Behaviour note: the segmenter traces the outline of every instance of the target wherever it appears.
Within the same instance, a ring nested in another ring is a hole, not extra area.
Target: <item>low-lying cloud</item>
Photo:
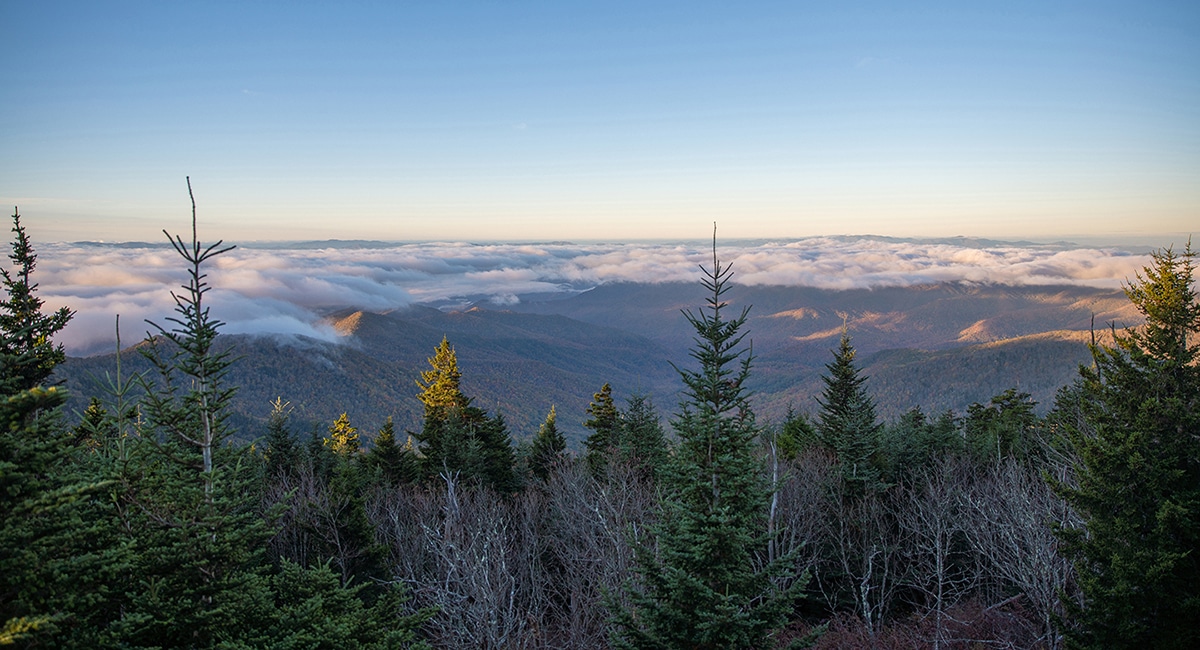
[[[442,306],[486,302],[497,308],[514,304],[530,294],[572,293],[610,282],[696,282],[700,265],[711,264],[712,250],[702,244],[492,244],[435,243],[356,245],[331,243],[327,246],[245,245],[212,260],[207,279],[213,288],[206,296],[214,317],[226,322],[223,332],[304,336],[333,341],[338,335],[322,319],[332,311],[349,308],[385,311],[420,302]],[[734,266],[734,283],[846,289],[953,282],[1118,287],[1149,262],[1148,256],[1115,249],[1017,244],[860,238],[822,238],[718,246],[719,259]],[[71,354],[88,354],[113,349],[116,315],[120,314],[122,342],[126,344],[145,335],[147,318],[165,326],[175,304],[170,294],[188,281],[185,266],[169,246],[84,244],[40,244],[36,278],[48,309],[66,305],[77,311],[74,320],[59,337]]]

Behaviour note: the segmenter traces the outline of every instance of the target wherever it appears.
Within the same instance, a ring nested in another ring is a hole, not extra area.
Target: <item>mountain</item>
[[[270,402],[279,396],[293,405],[293,430],[323,429],[344,411],[368,437],[391,415],[401,430],[419,427],[421,410],[415,383],[444,334],[457,351],[463,390],[490,412],[503,414],[518,440],[533,434],[551,406],[557,407],[559,427],[576,446],[589,432],[581,426],[592,394],[608,381],[620,398],[635,392],[650,394],[665,421],[679,401],[680,382],[672,364],[688,367],[692,333],[681,310],[698,308],[706,296],[697,284],[609,284],[558,300],[525,300],[500,310],[480,306],[458,311],[416,306],[385,313],[345,310],[327,316],[340,339],[335,343],[294,336],[223,335],[219,340],[238,358],[228,377],[239,389],[234,401],[235,423],[246,438],[260,435]],[[750,305],[747,330],[756,358],[752,380],[756,410],[763,422],[779,421],[790,407],[815,412],[825,363],[829,362],[844,324],[849,330],[882,417],[891,418],[916,405],[931,413],[949,409],[959,412],[1012,386],[1020,387],[1046,408],[1058,388],[1074,380],[1078,365],[1089,361],[1086,345],[1091,327],[1136,325],[1139,317],[1119,290],[1056,286],[1023,287],[951,284],[847,290],[735,285],[730,291],[729,317]],[[113,355],[69,359],[58,373],[72,393],[71,407],[81,410],[90,395],[103,395],[98,378],[114,368]],[[147,368],[145,362],[127,350],[125,369]]]
[[[348,310],[329,316],[330,323],[341,336],[336,344],[298,336],[222,335],[218,340],[236,359],[228,375],[229,384],[239,387],[233,403],[236,426],[252,438],[260,434],[271,403],[279,396],[293,406],[293,429],[305,434],[312,426],[325,427],[344,411],[365,435],[377,430],[390,414],[400,430],[420,427],[421,406],[416,398],[419,373],[429,369],[427,360],[445,335],[457,351],[463,391],[489,412],[503,414],[515,438],[533,435],[552,405],[557,408],[560,430],[577,441],[587,434],[582,426],[591,397],[606,381],[624,387],[625,393],[636,390],[657,395],[675,394],[678,381],[661,347],[639,336],[554,315],[535,315],[477,309],[452,313],[419,306],[384,314]],[[69,406],[80,410],[86,403],[85,396],[102,394],[100,378],[115,368],[114,354],[69,359],[57,372],[73,395]],[[133,349],[122,354],[126,373],[148,370],[149,366]]]

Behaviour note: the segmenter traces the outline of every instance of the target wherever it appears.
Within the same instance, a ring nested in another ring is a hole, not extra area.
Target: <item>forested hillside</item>
[[[693,286],[624,284],[606,285],[562,300],[522,303],[501,309],[486,305],[458,311],[415,306],[385,313],[350,310],[328,316],[342,338],[337,344],[296,336],[222,336],[223,342],[240,361],[231,370],[231,381],[241,387],[232,404],[241,431],[263,432],[271,400],[281,397],[293,403],[293,420],[299,428],[330,421],[345,410],[354,420],[376,429],[390,415],[401,430],[412,430],[421,421],[414,381],[431,349],[446,335],[453,339],[465,371],[464,384],[482,405],[505,415],[517,438],[533,435],[551,404],[559,410],[559,425],[574,449],[587,434],[582,424],[590,393],[609,382],[622,398],[635,393],[651,395],[659,405],[669,409],[678,402],[682,385],[670,364],[684,364],[692,337],[681,312],[688,297],[698,300]],[[1141,319],[1118,291],[1073,287],[1018,287],[945,284],[844,291],[775,287],[739,287],[738,302],[754,305],[748,325],[756,356],[756,373],[748,380],[759,415],[779,422],[790,409],[815,414],[823,366],[838,341],[844,314],[881,415],[894,419],[916,404],[931,412],[949,409],[959,414],[1011,386],[1030,394],[1043,414],[1058,388],[1073,380],[1078,364],[1087,363],[1091,324],[1135,324]],[[102,377],[115,361],[112,355],[68,359],[59,372],[73,396],[68,410],[82,410],[98,386],[89,377]]]
[[[36,294],[36,254],[16,214],[0,310],[0,643],[29,647],[98,648],[744,648],[1197,647],[1200,610],[1200,364],[1200,311],[1191,249],[1160,251],[1117,301],[1110,291],[942,285],[877,293],[812,292],[738,286],[716,251],[694,289],[617,287],[537,307],[570,315],[416,309],[384,315],[355,311],[331,315],[342,343],[221,336],[219,314],[209,312],[206,267],[228,248],[173,237],[181,271],[174,316],[117,356],[67,362],[54,337],[74,315],[69,309],[47,314]],[[1139,326],[1080,342],[1088,311]],[[645,308],[621,318],[605,311],[605,292],[623,289]],[[569,450],[562,430],[568,408],[586,438]],[[71,392],[86,405],[79,416],[63,409]],[[788,354],[814,374],[786,372]],[[511,413],[538,413],[515,427]],[[678,298],[652,303],[656,290]]]

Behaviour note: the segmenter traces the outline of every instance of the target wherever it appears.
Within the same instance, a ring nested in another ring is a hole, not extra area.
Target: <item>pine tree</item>
[[[1056,484],[1056,488],[1085,519],[1085,529],[1062,531],[1067,555],[1073,560],[1083,596],[1083,609],[1067,603],[1078,625],[1070,641],[1075,647],[1134,648],[1192,648],[1200,646],[1200,529],[1200,348],[1200,306],[1194,285],[1194,253],[1189,245],[1181,255],[1167,249],[1153,253],[1152,263],[1126,289],[1126,295],[1145,317],[1145,326],[1113,332],[1114,346],[1092,345],[1094,366],[1082,369],[1077,402],[1083,421],[1060,418],[1077,456],[1075,485]]]
[[[821,410],[818,416],[817,433],[824,445],[835,454],[848,495],[856,496],[882,488],[876,455],[879,450],[881,426],[876,417],[874,403],[863,387],[865,380],[855,363],[856,350],[852,347],[848,332],[844,327],[838,349],[834,354],[834,361],[825,365],[828,373],[822,376],[825,387],[819,402]]]
[[[20,221],[19,211],[14,209],[12,232],[16,234],[9,257],[13,265],[12,269],[0,268],[0,273],[7,296],[0,304],[0,394],[7,395],[43,384],[50,376],[56,366],[66,359],[62,344],[53,344],[52,337],[66,326],[74,314],[69,308],[63,307],[51,314],[42,314],[41,309],[45,302],[36,296],[37,284],[32,281],[31,276],[36,266],[37,256]]]
[[[529,464],[531,473],[537,478],[543,481],[548,479],[554,467],[562,458],[566,448],[565,437],[558,431],[556,423],[556,410],[552,405],[550,410],[535,437],[530,454]]]
[[[731,321],[724,318],[724,297],[732,271],[717,260],[714,240],[713,268],[704,270],[704,287],[712,293],[705,310],[684,313],[697,334],[691,355],[701,366],[698,371],[680,370],[688,397],[674,423],[680,441],[665,470],[662,482],[661,518],[654,530],[656,546],[637,546],[638,574],[642,584],[628,593],[632,608],[618,610],[613,642],[620,648],[746,648],[767,646],[771,632],[783,623],[790,594],[780,592],[772,582],[781,563],[763,563],[768,539],[766,523],[769,497],[767,484],[753,451],[758,431],[744,385],[750,373],[751,355],[740,347],[748,308]]]
[[[620,426],[619,413],[614,403],[610,384],[605,383],[599,392],[595,393],[587,409],[590,418],[582,424],[594,432],[584,441],[587,451],[586,462],[593,475],[598,478],[603,475],[606,467],[616,453],[619,443]]]

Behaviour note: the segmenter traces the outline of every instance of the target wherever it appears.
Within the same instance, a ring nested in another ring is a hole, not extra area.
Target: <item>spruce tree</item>
[[[627,399],[625,409],[620,415],[620,421],[618,446],[619,456],[623,462],[636,469],[644,478],[655,479],[659,476],[667,460],[668,452],[665,434],[654,405],[647,395],[634,394]]]
[[[558,431],[556,423],[556,409],[552,406],[534,439],[530,453],[529,465],[531,473],[537,478],[544,481],[548,479],[554,467],[561,459],[566,448],[565,437]]]
[[[1200,362],[1200,305],[1194,285],[1194,253],[1189,245],[1181,255],[1169,248],[1153,253],[1152,261],[1124,291],[1145,318],[1144,326],[1113,332],[1113,346],[1093,344],[1093,367],[1082,369],[1078,397],[1079,419],[1059,418],[1077,455],[1075,485],[1057,484],[1056,489],[1085,518],[1084,530],[1062,530],[1067,556],[1073,559],[1083,597],[1082,609],[1066,602],[1077,623],[1069,642],[1076,647],[1113,648],[1200,648],[1200,530]]]
[[[1023,461],[1037,454],[1040,446],[1035,437],[1038,426],[1038,418],[1034,411],[1037,404],[1028,393],[1020,392],[1015,388],[1010,388],[991,398],[987,406],[977,403],[971,404],[963,421],[964,442],[971,454],[980,462],[998,462],[1005,457]]]
[[[272,412],[268,417],[266,434],[263,443],[267,477],[272,478],[294,474],[300,462],[300,451],[288,427],[288,421],[291,408],[289,403],[279,398],[271,402]]]
[[[69,322],[72,312],[65,308],[48,315],[41,313],[42,301],[34,296],[37,286],[30,279],[37,258],[18,216],[14,213],[13,271],[2,270],[8,298],[0,303],[0,645],[17,644],[26,647],[95,647],[99,643],[98,630],[120,612],[121,586],[128,576],[129,554],[115,539],[116,528],[110,516],[106,456],[94,450],[111,435],[107,413],[93,400],[85,414],[85,422],[71,431],[64,425],[61,410],[67,392],[44,383],[64,356],[51,337]]]
[[[243,618],[254,614],[252,600],[269,598],[259,569],[270,529],[246,495],[254,492],[257,464],[250,448],[227,445],[231,432],[228,426],[228,406],[235,390],[224,382],[232,358],[216,344],[221,322],[212,317],[205,300],[210,289],[204,267],[216,256],[233,249],[218,242],[204,247],[197,236],[195,204],[193,199],[191,242],[164,232],[188,268],[188,282],[180,293],[172,292],[176,306],[171,329],[150,323],[157,332],[141,350],[156,371],[140,379],[146,392],[142,401],[143,424],[121,473],[124,525],[140,551],[133,569],[139,580],[130,588],[130,598],[122,617],[112,624],[113,634],[127,645],[172,647],[213,645],[238,639]]]
[[[876,455],[880,447],[881,424],[877,421],[874,403],[863,387],[865,380],[855,362],[856,352],[852,345],[847,329],[843,327],[838,349],[834,353],[834,360],[826,365],[827,373],[821,377],[825,387],[819,402],[821,410],[818,416],[817,433],[822,442],[837,458],[843,481],[849,495],[858,496],[882,488]]]
[[[386,484],[393,486],[414,481],[417,477],[416,459],[409,443],[402,446],[397,443],[393,418],[388,416],[383,426],[377,434],[371,449],[367,455],[366,462],[378,472],[381,480]]]
[[[443,474],[455,475],[472,483],[482,485],[503,493],[511,492],[520,486],[514,471],[515,455],[507,426],[501,414],[490,418],[486,411],[471,405],[471,399],[460,390],[461,373],[458,368],[456,354],[445,336],[428,361],[432,369],[422,372],[417,385],[422,389],[418,397],[425,407],[421,432],[412,436],[419,442],[421,474],[428,480]]]
[[[358,429],[350,424],[347,413],[343,412],[328,429],[328,433],[323,442],[336,455],[342,457],[353,457],[359,453],[360,447]]]
[[[748,308],[731,320],[725,319],[725,295],[732,272],[717,260],[714,240],[712,270],[704,269],[703,285],[712,295],[699,313],[683,312],[695,331],[695,345],[690,354],[699,365],[699,370],[679,370],[688,396],[674,422],[679,442],[662,475],[661,519],[654,529],[653,543],[636,547],[640,587],[629,590],[630,609],[618,609],[613,641],[620,648],[747,648],[768,646],[772,631],[783,623],[790,594],[780,592],[771,581],[782,564],[765,562],[769,489],[753,450],[758,431],[744,385],[750,373],[751,355],[741,346]]]
[[[447,464],[446,454],[454,455],[463,451],[459,447],[466,442],[447,440],[457,432],[448,430],[452,414],[461,414],[469,407],[469,400],[460,390],[461,374],[458,368],[456,353],[444,336],[433,356],[428,359],[431,369],[421,372],[417,385],[421,390],[417,396],[424,408],[421,431],[411,435],[418,442],[421,459],[421,470],[426,477],[432,477],[443,471]]]
[[[607,465],[616,454],[619,442],[620,428],[619,413],[615,405],[610,384],[606,382],[596,394],[586,410],[590,418],[582,424],[594,432],[584,441],[587,450],[586,462],[593,475],[598,478],[602,476]]]
[[[52,342],[52,337],[66,326],[74,314],[69,308],[63,307],[50,314],[42,313],[43,300],[35,295],[38,285],[32,281],[31,276],[36,266],[37,256],[20,221],[19,211],[14,209],[12,232],[16,234],[9,257],[13,268],[0,268],[0,273],[7,296],[0,303],[0,393],[5,395],[32,388],[45,382],[58,364],[65,360],[63,345]]]

